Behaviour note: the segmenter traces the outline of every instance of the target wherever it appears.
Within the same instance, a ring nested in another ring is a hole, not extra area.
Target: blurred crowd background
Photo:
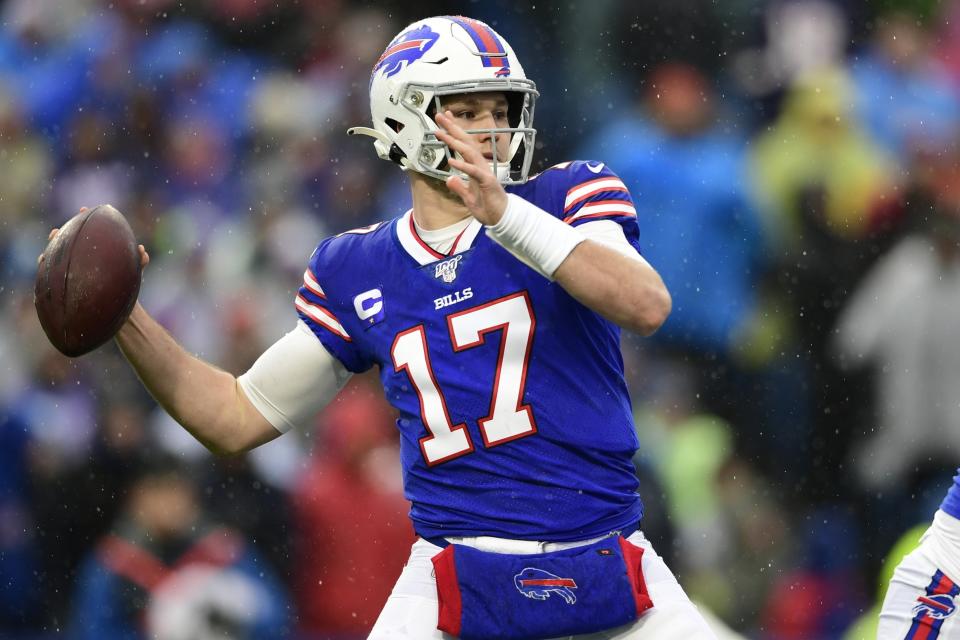
[[[312,248],[329,234],[394,217],[410,205],[404,175],[344,129],[369,122],[367,87],[370,68],[392,36],[419,16],[462,13],[486,21],[509,40],[541,92],[536,115],[538,168],[569,159],[603,160],[625,180],[636,201],[645,256],[659,269],[674,297],[674,313],[653,339],[623,338],[641,448],[635,461],[647,510],[643,528],[686,587],[728,637],[771,639],[867,638],[886,574],[931,518],[960,460],[960,2],[952,0],[663,0],[554,3],[302,0],[6,0],[0,6],[0,633],[3,639],[363,638],[385,600],[414,540],[400,483],[394,416],[372,376],[357,378],[308,431],[288,435],[247,456],[214,459],[159,410],[112,345],[73,361],[50,348],[37,322],[32,299],[36,261],[49,232],[83,207],[110,202],[125,214],[151,255],[140,300],[189,350],[238,375],[296,320],[293,299]]]

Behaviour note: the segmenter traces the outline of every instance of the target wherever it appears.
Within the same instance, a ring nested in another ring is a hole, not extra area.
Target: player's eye
[[[465,110],[455,111],[454,116],[459,119],[463,119],[470,120],[475,117],[475,113],[471,111]]]
[[[496,121],[501,122],[506,121],[508,116],[506,110],[501,110],[494,112],[494,117]]]

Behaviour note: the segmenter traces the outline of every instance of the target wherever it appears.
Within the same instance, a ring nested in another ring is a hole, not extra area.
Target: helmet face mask
[[[490,168],[504,185],[526,182],[531,164],[536,132],[533,126],[534,107],[538,93],[534,82],[526,78],[510,46],[485,24],[463,17],[441,17],[423,20],[411,25],[392,41],[374,68],[369,87],[374,129],[355,127],[348,132],[374,136],[376,151],[381,158],[392,160],[406,170],[412,170],[441,180],[458,173],[449,168],[450,150],[434,134],[439,128],[432,116],[442,108],[442,102],[446,97],[475,93],[503,93],[508,103],[508,127],[468,129],[468,134],[496,136],[509,135],[509,150],[506,158],[501,158],[495,144]]]

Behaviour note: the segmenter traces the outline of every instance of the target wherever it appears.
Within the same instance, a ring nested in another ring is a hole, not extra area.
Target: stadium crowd
[[[157,638],[244,637],[352,640],[369,630],[414,540],[402,491],[393,416],[373,378],[356,378],[308,432],[287,435],[245,457],[214,458],[154,405],[112,344],[75,361],[57,354],[41,331],[33,307],[33,278],[48,232],[84,207],[109,202],[124,213],[151,254],[140,300],[187,348],[236,375],[297,320],[292,303],[309,255],[322,237],[402,214],[410,204],[401,174],[344,131],[369,120],[368,74],[390,35],[419,16],[466,13],[509,37],[538,85],[538,168],[573,158],[604,160],[634,194],[645,254],[673,293],[674,312],[654,338],[623,337],[641,448],[635,460],[647,511],[643,527],[693,598],[737,635],[768,640],[866,638],[891,548],[932,516],[960,459],[960,71],[960,1],[659,0],[637,4],[603,0],[555,7],[502,2],[388,2],[213,0],[7,0],[0,11],[0,638],[135,638],[148,625]]]

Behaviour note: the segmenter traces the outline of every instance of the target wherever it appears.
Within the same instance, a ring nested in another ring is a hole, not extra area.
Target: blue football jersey
[[[958,468],[958,472],[940,508],[945,512],[955,518],[960,519],[960,468]]]
[[[296,300],[297,312],[327,349],[351,371],[361,372],[378,365],[387,400],[398,410],[404,487],[416,533],[424,537],[481,535],[559,541],[587,539],[635,524],[643,514],[632,459],[638,445],[623,370],[619,328],[573,299],[562,287],[545,279],[488,238],[475,220],[464,230],[447,256],[432,250],[416,234],[411,211],[398,218],[328,238],[314,251]],[[602,162],[572,162],[555,166],[510,191],[574,226],[597,218],[617,221],[635,248],[639,237],[636,216],[627,188]]]

